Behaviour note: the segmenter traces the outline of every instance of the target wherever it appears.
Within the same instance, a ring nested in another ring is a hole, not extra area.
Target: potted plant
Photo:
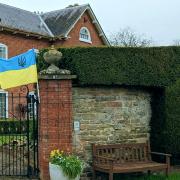
[[[50,174],[50,179],[53,180],[78,180],[80,179],[80,175],[83,169],[83,164],[81,160],[76,156],[71,154],[64,153],[63,151],[56,150],[52,150],[54,151],[51,151],[50,158],[49,166]]]

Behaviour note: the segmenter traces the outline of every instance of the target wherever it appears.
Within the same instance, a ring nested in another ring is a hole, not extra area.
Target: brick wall
[[[69,34],[70,38],[66,41],[60,41],[54,44],[57,46],[68,46],[66,47],[73,46],[100,46],[104,45],[104,44],[101,39],[98,32],[97,32],[96,28],[92,22],[92,20],[88,14],[86,11],[83,16],[81,18],[76,24]],[[79,40],[79,36],[80,30],[82,27],[87,27],[91,35],[92,43],[93,44],[82,42]],[[86,19],[86,21],[83,20]]]
[[[99,36],[99,35],[92,21],[87,12],[85,12],[85,13],[81,18],[76,24],[69,34],[70,38],[65,41],[61,40],[58,40],[57,42],[53,43],[48,41],[50,40],[39,39],[31,37],[28,37],[24,35],[14,34],[10,33],[6,33],[3,31],[0,32],[0,43],[2,43],[8,46],[8,56],[9,58],[18,54],[20,54],[32,48],[39,49],[49,47],[53,44],[56,46],[63,46],[67,47],[76,46],[99,46],[104,45],[104,44]],[[91,44],[79,41],[79,34],[81,27],[86,27],[89,29],[91,36],[92,42]],[[88,21],[84,21],[84,17],[86,20]]]
[[[48,41],[43,41],[45,40],[30,37],[22,36],[17,34],[15,35],[8,33],[0,32],[0,43],[4,44],[8,46],[8,56],[9,58],[13,56],[15,56],[24,52],[28,50],[33,48],[37,49],[41,49],[47,47],[51,46],[50,45]]]
[[[134,90],[119,88],[82,88],[74,87],[73,90],[73,121],[80,121],[80,131],[74,132],[73,139],[73,147],[74,151],[82,157],[85,161],[88,167],[92,160],[91,154],[92,150],[91,143],[98,143],[102,144],[111,143],[138,142],[146,142],[149,138],[149,124],[151,116],[150,98],[150,94],[144,91],[140,90]]]
[[[48,169],[49,157],[51,151],[55,149],[59,149],[63,150],[67,152],[72,150],[72,112],[71,85],[71,80],[40,80],[40,98],[41,104],[40,102],[39,123],[39,128],[40,126],[39,133],[39,158],[40,164],[39,164],[41,175],[42,180],[49,180],[49,173]]]

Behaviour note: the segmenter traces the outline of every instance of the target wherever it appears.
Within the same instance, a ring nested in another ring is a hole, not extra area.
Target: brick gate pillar
[[[61,149],[65,151],[71,151],[72,149],[72,91],[72,79],[76,77],[72,75],[52,74],[45,73],[47,74],[40,75],[39,78],[40,101],[39,112],[39,160],[40,176],[42,180],[49,180],[49,170],[48,166],[49,160],[49,155],[52,150],[57,149]]]

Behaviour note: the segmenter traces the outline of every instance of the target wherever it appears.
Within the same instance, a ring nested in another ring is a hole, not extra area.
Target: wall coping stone
[[[64,74],[39,74],[38,77],[38,79],[42,79],[53,80],[60,80],[71,79],[75,79],[78,77],[76,75]]]

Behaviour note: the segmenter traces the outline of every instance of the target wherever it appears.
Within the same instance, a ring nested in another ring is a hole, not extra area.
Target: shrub
[[[20,120],[22,121],[18,120],[8,119],[4,120],[5,119],[1,120],[0,121],[0,134],[27,134],[27,120]],[[31,119],[29,122],[29,132],[32,133],[33,129],[33,122]]]
[[[174,154],[178,151],[180,155],[180,79],[178,79],[175,83],[167,88],[166,89],[165,107],[166,117],[165,129],[163,137],[165,137],[166,144],[165,142],[165,144],[167,152],[173,153]]]
[[[58,49],[63,53],[63,58],[59,65],[62,68],[66,68],[72,71],[72,74],[76,74],[78,77],[78,84],[81,85],[127,85],[150,86],[163,87],[173,83],[175,81],[180,69],[178,66],[180,66],[180,48],[176,47],[142,48],[119,48],[109,47],[111,48],[104,47],[82,48],[62,48]],[[38,61],[38,69],[41,70],[48,66],[43,60],[43,53],[48,50],[44,49],[40,53]]]

